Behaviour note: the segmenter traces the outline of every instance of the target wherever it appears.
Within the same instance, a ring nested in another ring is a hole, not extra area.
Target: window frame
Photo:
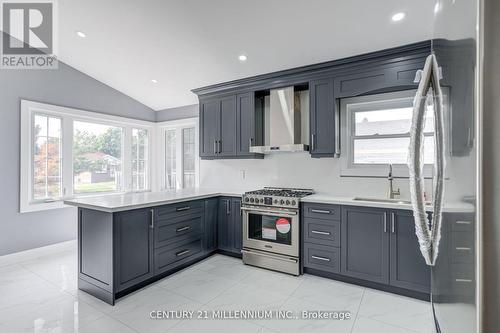
[[[132,161],[131,156],[132,128],[148,130],[149,147],[148,156],[149,161],[148,170],[148,189],[139,192],[156,190],[152,187],[155,182],[152,167],[155,163],[153,151],[155,134],[155,123],[146,121],[71,108],[36,102],[28,100],[21,100],[21,126],[20,151],[20,213],[68,207],[62,201],[66,199],[97,195],[108,195],[128,193],[132,192]],[[73,127],[74,121],[89,122],[122,128],[122,181],[123,186],[120,191],[101,193],[90,193],[75,195],[73,191]],[[57,200],[32,201],[33,161],[33,144],[32,119],[35,113],[61,118],[61,141],[62,197]]]
[[[406,107],[413,104],[413,100],[417,90],[406,90],[396,92],[384,93],[345,98],[340,100],[341,120],[341,152],[340,160],[342,177],[387,177],[388,173],[388,164],[358,164],[354,163],[354,140],[357,138],[354,132],[355,128],[355,113],[357,112],[383,109],[387,107]],[[400,178],[409,178],[409,171],[406,164],[393,164],[393,176]],[[388,138],[408,137],[408,134],[373,135],[370,137],[379,139]],[[433,164],[424,164],[424,176],[431,179],[433,171]],[[424,134],[426,136],[433,136],[435,132]],[[375,107],[369,107],[374,104],[379,104]],[[369,135],[363,137],[368,139]],[[445,118],[447,113],[445,109]],[[447,124],[446,118],[444,123]]]
[[[159,143],[157,146],[157,156],[161,156],[161,166],[158,170],[157,180],[160,180],[160,190],[163,191],[184,189],[184,182],[183,178],[184,172],[182,148],[184,142],[182,129],[194,127],[195,157],[195,188],[199,187],[200,166],[199,149],[199,119],[197,116],[192,118],[188,118],[157,123],[157,142]],[[167,188],[166,185],[166,132],[169,130],[176,130],[176,188]]]

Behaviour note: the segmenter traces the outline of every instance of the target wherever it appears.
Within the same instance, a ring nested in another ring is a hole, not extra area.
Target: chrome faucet
[[[390,199],[394,199],[395,195],[399,196],[400,194],[400,190],[398,187],[397,191],[394,191],[393,184],[393,169],[392,164],[389,164],[389,170],[388,177],[389,185],[387,193],[387,197]]]

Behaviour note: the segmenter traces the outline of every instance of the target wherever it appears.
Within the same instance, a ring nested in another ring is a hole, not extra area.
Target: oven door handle
[[[279,216],[295,216],[299,213],[295,212],[286,211],[266,210],[262,210],[254,208],[241,207],[241,209],[242,211],[251,212],[261,213]]]

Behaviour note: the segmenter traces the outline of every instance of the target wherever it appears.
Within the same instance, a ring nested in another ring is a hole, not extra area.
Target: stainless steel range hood
[[[308,141],[309,135],[309,96],[308,91],[295,91],[294,87],[287,87],[285,88],[275,89],[271,90],[269,95],[266,100],[266,106],[264,112],[264,146],[250,146],[250,152],[264,154],[274,152],[286,152],[309,151]]]

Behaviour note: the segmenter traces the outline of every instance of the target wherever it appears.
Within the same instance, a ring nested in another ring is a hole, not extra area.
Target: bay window
[[[151,190],[151,140],[154,123],[51,105],[21,100],[21,164],[20,211],[25,212],[64,207],[62,200],[66,198],[89,195],[133,192]]]

